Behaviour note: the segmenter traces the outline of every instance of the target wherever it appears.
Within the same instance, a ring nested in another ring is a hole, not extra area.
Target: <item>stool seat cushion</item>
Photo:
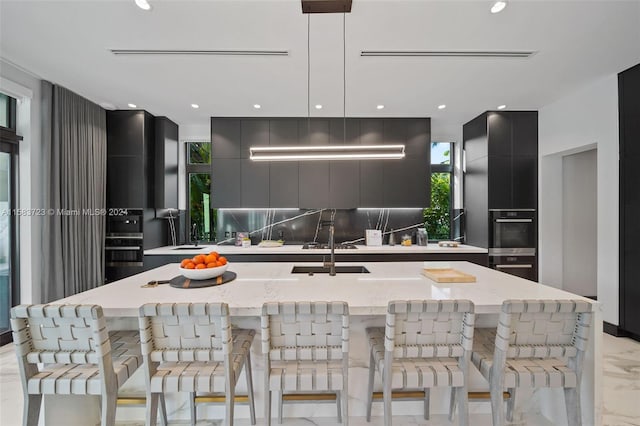
[[[101,385],[102,379],[99,372],[98,364],[76,364],[72,363],[66,364],[57,363],[55,364],[45,364],[41,370],[28,380],[27,390],[29,394],[52,394],[101,395]],[[142,363],[139,334],[137,331],[119,331],[108,333],[111,342],[113,366],[118,388],[129,378]],[[37,356],[37,352],[31,352],[30,356]]]
[[[464,385],[464,373],[460,367],[458,359],[446,357],[421,358],[413,357],[406,358],[393,358],[391,386],[392,389],[420,389],[436,387],[458,387]],[[385,353],[384,342],[385,328],[367,328],[367,333],[375,363],[379,371],[384,375],[384,361]],[[438,353],[438,348],[433,348],[427,352]],[[423,345],[421,349],[425,349]]]
[[[271,367],[269,373],[269,389],[275,391],[339,391],[343,389],[343,367],[342,360],[334,361],[271,361]]]

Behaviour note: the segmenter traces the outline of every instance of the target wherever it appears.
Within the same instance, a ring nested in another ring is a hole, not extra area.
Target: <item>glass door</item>
[[[11,307],[17,303],[17,282],[15,282],[14,260],[15,222],[13,199],[13,154],[5,149],[4,144],[0,144],[0,344],[4,344],[10,341],[10,325],[9,320]]]

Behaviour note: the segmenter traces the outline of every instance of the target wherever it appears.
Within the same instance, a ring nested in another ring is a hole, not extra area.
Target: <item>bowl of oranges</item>
[[[188,279],[201,280],[211,279],[220,276],[227,270],[228,266],[227,260],[224,256],[220,256],[217,252],[213,251],[208,254],[200,254],[193,257],[182,260],[179,269],[180,273]]]

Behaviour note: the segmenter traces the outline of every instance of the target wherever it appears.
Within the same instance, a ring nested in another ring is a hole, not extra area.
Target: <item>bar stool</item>
[[[96,305],[20,305],[11,309],[11,324],[24,395],[23,425],[38,425],[42,395],[101,395],[101,426],[114,425],[117,400],[117,391],[142,363],[138,331],[120,331],[113,333],[108,332],[101,307]],[[44,364],[39,370],[38,364]]]
[[[373,394],[374,377],[376,369],[380,372],[383,386],[384,416],[384,426],[392,426],[392,390],[424,390],[424,418],[429,420],[429,388],[440,387],[451,387],[454,402],[454,392],[458,394],[459,406],[459,425],[468,425],[468,367],[472,346],[475,320],[473,302],[466,300],[411,300],[411,301],[389,301],[385,327],[367,328],[366,332],[370,347],[367,418],[370,422]]]
[[[592,317],[590,303],[579,300],[508,300],[503,303],[497,329],[478,329],[472,357],[472,362],[489,382],[491,397],[493,425],[500,426],[504,425],[503,390],[508,389],[510,397],[507,403],[507,419],[512,422],[517,388],[563,388],[564,392],[568,422],[570,426],[581,426],[580,394],[579,395],[584,353],[587,347],[588,335]]]
[[[165,303],[163,304],[146,304],[140,307],[139,316],[140,337],[145,368],[147,396],[146,425],[154,425],[156,420],[158,396],[170,392],[189,392],[191,403],[191,424],[195,426],[196,416],[194,400],[196,393],[206,393],[225,392],[225,424],[233,426],[235,388],[243,366],[245,367],[251,422],[255,425],[255,416],[251,370],[250,349],[255,334],[255,330],[232,329],[229,320],[229,309],[227,303]]]
[[[284,395],[303,392],[336,394],[338,421],[348,426],[348,361],[349,339],[349,316],[348,305],[344,302],[276,302],[263,304],[261,321],[262,337],[262,350],[265,362],[265,417],[267,425],[271,426],[271,392],[278,392],[278,420],[282,424],[282,408]]]

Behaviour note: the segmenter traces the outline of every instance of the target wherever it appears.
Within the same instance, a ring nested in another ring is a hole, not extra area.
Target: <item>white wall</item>
[[[618,209],[618,113],[617,74],[601,78],[539,110],[539,153],[540,157],[539,172],[539,216],[540,220],[539,235],[539,256],[540,282],[562,288],[562,254],[563,250],[562,215],[562,156],[597,147],[597,162],[598,166],[597,187],[598,196],[597,205],[597,298],[602,304],[604,321],[618,325]]]
[[[34,208],[42,208],[43,192],[43,181],[41,161],[41,113],[40,96],[41,92],[40,79],[0,59],[0,90],[18,99],[17,124],[17,133],[24,137],[19,146],[19,180],[18,207],[27,211]],[[43,255],[40,242],[41,223],[42,217],[20,216],[19,221],[20,267],[20,295],[21,303],[36,303],[41,302],[41,269],[38,261]]]
[[[563,195],[563,289],[584,296],[597,296],[597,149],[586,151],[562,157],[563,163],[562,167],[563,175],[562,187]]]

